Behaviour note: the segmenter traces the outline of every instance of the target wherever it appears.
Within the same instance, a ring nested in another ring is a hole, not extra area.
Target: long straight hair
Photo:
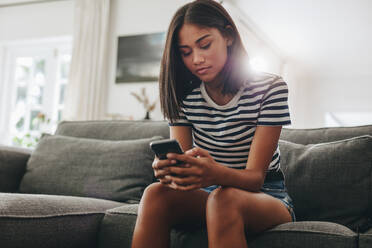
[[[228,48],[228,55],[226,63],[218,76],[223,80],[223,85],[222,94],[235,94],[247,79],[247,74],[248,68],[244,65],[247,60],[248,55],[244,47],[239,33],[234,22],[226,10],[218,3],[212,0],[196,0],[185,5],[178,9],[172,19],[169,26],[166,38],[165,48],[162,56],[159,80],[159,86],[161,110],[165,118],[172,122],[180,118],[180,114],[182,102],[189,93],[201,84],[201,80],[187,69],[183,62],[178,46],[178,35],[179,31],[184,24],[193,24],[202,27],[215,28],[219,30],[222,35],[231,37],[233,40],[232,44]]]

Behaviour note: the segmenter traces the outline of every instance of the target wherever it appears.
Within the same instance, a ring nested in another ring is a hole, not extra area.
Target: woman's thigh
[[[292,218],[286,206],[277,198],[261,192],[251,192],[237,188],[227,187],[220,187],[213,191],[213,195],[214,201],[221,201],[226,205],[226,209],[223,211],[234,213],[239,213],[243,219],[245,228],[249,233],[258,233],[283,223],[290,222]]]
[[[208,196],[208,193],[200,189],[188,191],[175,190],[159,182],[157,182],[148,186],[145,190],[140,203],[139,211],[138,215],[152,215],[152,218],[163,218],[171,222],[170,225],[185,224],[191,224],[198,223],[205,224],[205,208]]]

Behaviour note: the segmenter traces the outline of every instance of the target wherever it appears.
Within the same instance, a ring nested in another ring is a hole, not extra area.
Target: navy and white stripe
[[[194,145],[208,151],[215,160],[223,165],[233,168],[245,168],[254,134],[257,126],[268,126],[287,125],[291,123],[288,105],[288,89],[287,85],[280,77],[273,75],[268,76],[261,76],[259,80],[247,82],[239,91],[230,102],[222,106],[215,103],[208,95],[203,83],[185,98],[181,114],[181,118],[175,122],[168,124],[172,126],[183,125],[192,126]],[[269,170],[279,170],[280,166],[280,157],[279,148],[277,148],[269,166]]]

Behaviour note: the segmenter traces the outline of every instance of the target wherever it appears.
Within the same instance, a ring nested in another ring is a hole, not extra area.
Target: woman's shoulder
[[[265,94],[273,89],[287,87],[287,86],[282,77],[278,75],[264,72],[254,72],[256,73],[252,74],[245,80],[243,94],[247,95],[265,95]]]
[[[191,90],[190,90],[188,94],[186,94],[185,99],[184,97],[183,102],[187,102],[193,99],[198,99],[202,97],[201,92],[201,87],[200,85],[196,87]]]
[[[270,84],[268,85],[278,82],[283,81],[282,77],[278,75],[270,73],[264,72],[255,72],[251,74],[249,78],[246,82],[246,84],[255,84],[259,85],[266,84]]]

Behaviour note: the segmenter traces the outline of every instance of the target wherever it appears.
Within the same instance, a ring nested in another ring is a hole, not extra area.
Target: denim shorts
[[[288,194],[284,183],[284,180],[277,180],[273,181],[265,181],[261,188],[261,192],[265,193],[274,197],[278,199],[285,205],[289,212],[292,218],[292,221],[295,222],[296,220],[293,203],[292,200]],[[211,193],[214,190],[220,186],[217,185],[212,185],[201,189],[207,192],[207,193]]]

